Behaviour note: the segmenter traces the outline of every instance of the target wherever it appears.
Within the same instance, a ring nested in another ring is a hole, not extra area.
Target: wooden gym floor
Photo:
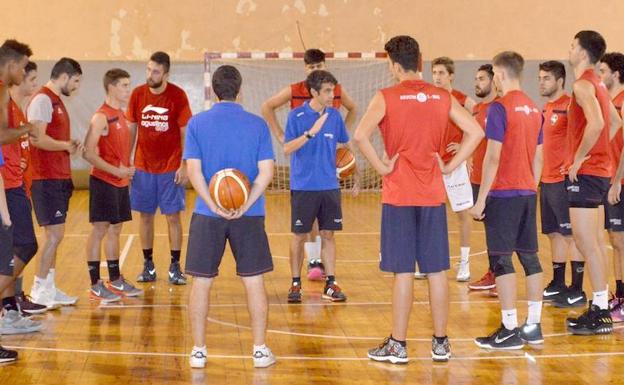
[[[411,362],[404,366],[376,363],[366,359],[366,350],[381,342],[390,332],[390,308],[392,276],[378,271],[380,202],[378,194],[363,194],[356,198],[343,195],[344,231],[337,235],[337,279],[349,297],[345,304],[330,304],[319,299],[323,283],[303,281],[304,304],[290,306],[286,301],[290,280],[288,264],[289,226],[289,200],[287,194],[269,195],[267,225],[276,271],[265,276],[270,305],[268,343],[279,359],[272,368],[255,370],[250,359],[251,337],[243,287],[235,275],[233,260],[228,250],[213,290],[207,331],[209,359],[205,370],[190,370],[187,356],[192,348],[187,311],[188,286],[173,287],[165,279],[169,261],[165,218],[156,219],[155,260],[159,275],[157,283],[145,285],[145,297],[125,300],[118,306],[100,307],[88,300],[88,278],[84,250],[88,231],[88,192],[78,191],[72,199],[66,237],[59,250],[57,266],[57,285],[69,294],[81,296],[77,306],[49,312],[40,317],[46,327],[41,333],[17,336],[2,336],[1,344],[19,350],[19,362],[0,367],[0,384],[176,384],[180,383],[247,384],[607,384],[624,383],[624,375],[620,371],[624,363],[623,329],[605,337],[579,337],[566,334],[564,320],[567,314],[578,314],[581,310],[559,310],[545,304],[542,325],[546,338],[543,346],[512,352],[487,352],[476,347],[472,339],[490,332],[501,322],[497,300],[479,292],[468,293],[467,285],[454,282],[456,257],[452,258],[452,269],[449,273],[451,304],[449,328],[453,357],[448,364],[434,364],[430,357],[431,322],[425,281],[415,281],[415,302],[411,318],[408,348]],[[122,241],[122,272],[133,281],[143,266],[137,220],[124,226]],[[473,279],[482,276],[487,264],[482,224],[473,225],[471,269]],[[545,270],[545,283],[551,279],[550,254],[547,239],[540,235],[541,257]],[[458,255],[456,216],[449,215],[451,254]],[[182,218],[187,233],[195,195],[189,191],[189,208]],[[24,286],[29,292],[36,260],[27,268]],[[526,302],[520,302],[519,321],[526,317]],[[520,278],[519,299],[525,300],[523,282]]]

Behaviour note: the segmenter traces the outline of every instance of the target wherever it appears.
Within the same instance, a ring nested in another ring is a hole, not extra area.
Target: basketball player
[[[264,228],[265,206],[264,191],[273,178],[274,160],[270,131],[263,119],[245,111],[238,102],[242,80],[240,73],[234,66],[225,65],[218,68],[212,76],[212,87],[219,101],[209,110],[195,115],[189,122],[185,145],[184,158],[187,162],[189,178],[198,195],[191,223],[185,272],[194,277],[189,298],[189,309],[194,347],[190,357],[190,367],[203,368],[206,363],[206,338],[205,327],[211,286],[218,272],[226,241],[230,244],[236,263],[237,275],[241,277],[245,287],[253,337],[253,359],[255,368],[268,367],[276,362],[275,356],[265,344],[268,310],[263,274],[273,270],[273,264],[267,236]],[[253,184],[246,203],[236,211],[225,211],[217,206],[209,193],[208,182],[214,173],[225,168],[236,168],[246,175]]]
[[[23,80],[25,73],[24,69],[32,52],[28,46],[14,40],[7,40],[0,48],[0,126],[2,134],[0,142],[4,144],[8,144],[33,131],[32,125],[17,125],[13,120],[11,107],[15,104],[10,101],[9,87],[20,84]],[[1,154],[4,148],[0,148],[0,292],[13,285],[16,276],[14,268],[14,228],[5,193],[4,175],[8,175],[7,164],[5,167],[5,157]],[[11,306],[11,310],[2,310],[1,328],[11,328],[24,331],[29,328],[39,330],[42,326],[38,323],[21,317],[19,313]],[[0,363],[16,361],[18,355],[16,351],[8,350],[0,346]],[[3,299],[3,309],[6,303]],[[13,128],[9,126],[16,126],[19,128]],[[16,220],[24,221],[20,218]]]
[[[607,204],[609,223],[609,233],[614,255],[613,260],[616,292],[614,297],[610,302],[611,315],[614,322],[624,322],[624,316],[624,285],[622,281],[622,269],[624,269],[624,203],[619,196],[615,195],[612,200],[617,204]],[[624,54],[617,52],[612,52],[602,56],[599,65],[599,73],[601,80],[606,86],[616,110],[621,114],[624,101]],[[618,166],[624,144],[624,134],[620,128],[610,142],[611,157],[613,161],[614,171]],[[621,180],[613,179],[611,185],[621,185]],[[617,187],[610,190],[610,194],[617,194]]]
[[[17,278],[14,285],[9,285],[2,293],[4,307],[15,310],[19,308],[22,313],[31,314],[39,314],[46,311],[47,307],[33,302],[23,293],[21,273],[25,266],[36,254],[38,247],[33,225],[30,193],[31,177],[29,139],[28,135],[23,135],[18,141],[2,147],[5,163],[5,167],[1,169],[5,183],[5,190],[9,210],[13,223],[14,274]],[[37,64],[29,61],[24,70],[25,74],[24,80],[21,84],[11,86],[9,90],[10,101],[8,109],[9,127],[18,128],[27,123],[22,107],[26,105],[32,95],[38,90],[37,77]]]
[[[171,259],[168,275],[169,282],[176,285],[186,285],[186,279],[180,268],[180,253],[183,235],[180,214],[185,208],[185,184],[187,180],[186,168],[182,160],[182,147],[186,125],[192,114],[186,93],[179,87],[169,81],[170,61],[169,55],[164,52],[156,52],[150,57],[146,71],[147,82],[133,90],[127,110],[127,117],[132,131],[137,133],[135,160],[136,172],[132,180],[130,195],[132,210],[140,213],[139,230],[144,259],[144,267],[142,272],[137,278],[137,282],[154,282],[157,276],[153,260],[154,226],[154,218],[157,207],[167,219]]]
[[[303,259],[303,245],[307,236],[311,232],[313,223],[318,221],[322,242],[322,254],[325,262],[326,280],[322,298],[333,301],[346,301],[346,296],[337,283],[335,277],[336,250],[334,232],[342,230],[341,198],[338,181],[336,177],[335,155],[337,146],[347,144],[349,140],[348,132],[338,110],[332,107],[334,92],[337,81],[331,73],[323,70],[315,70],[308,75],[306,83],[312,98],[301,106],[294,109],[289,113],[285,135],[284,154],[291,155],[290,168],[291,210],[291,230],[294,235],[290,249],[290,259],[292,282],[288,296],[288,303],[301,303],[301,281],[300,276]]]
[[[27,120],[36,127],[37,140],[31,142],[32,177],[32,197],[35,214],[39,225],[44,228],[45,238],[43,246],[40,250],[40,265],[35,274],[31,295],[35,302],[53,308],[63,305],[74,305],[78,298],[69,296],[55,286],[56,252],[64,236],[66,219],[73,188],[70,165],[70,156],[82,152],[82,144],[77,140],[70,137],[70,118],[60,95],[68,97],[79,89],[82,76],[82,71],[79,63],[72,58],[62,58],[53,66],[50,79],[34,96],[27,109]]]
[[[262,115],[268,123],[273,133],[280,143],[284,143],[284,131],[276,118],[276,110],[288,103],[291,110],[300,106],[312,98],[307,88],[305,80],[304,80],[284,88],[262,104]],[[308,280],[323,280],[325,271],[321,258],[322,241],[318,231],[318,223],[315,221],[308,239],[304,244],[305,252],[308,258]],[[343,106],[347,111],[345,122],[347,130],[351,130],[357,115],[355,103],[341,85],[337,84],[334,91],[333,107],[339,110]],[[307,77],[313,70],[326,70],[326,62],[325,53],[318,49],[307,49],[304,54],[304,69]],[[357,169],[354,187],[354,194],[357,194],[359,187],[359,177]]]
[[[413,300],[414,271],[417,263],[429,281],[429,298],[433,321],[432,358],[436,361],[447,361],[451,354],[447,331],[448,309],[449,304],[446,272],[449,268],[449,250],[445,203],[446,197],[442,174],[450,173],[471,155],[484,135],[478,124],[449,92],[424,82],[418,69],[420,50],[416,40],[408,36],[395,36],[386,43],[385,50],[388,54],[390,71],[399,84],[382,90],[375,95],[356,130],[354,138],[360,150],[379,174],[383,175],[380,267],[382,271],[394,273],[392,312],[392,333],[379,347],[369,350],[368,357],[374,360],[405,364],[408,360],[406,346],[408,324]],[[464,137],[456,153],[448,163],[442,165],[439,157],[445,150],[443,142],[450,119],[462,130]],[[381,130],[388,161],[380,160],[370,140],[377,127]]]
[[[610,107],[610,98],[606,88],[594,71],[596,64],[605,52],[606,42],[598,32],[586,30],[577,33],[572,42],[569,54],[570,63],[573,68],[576,80],[573,85],[572,101],[568,110],[568,125],[565,170],[571,221],[573,234],[577,247],[589,266],[589,274],[593,292],[593,299],[589,307],[580,317],[567,319],[568,330],[574,334],[586,335],[601,334],[610,334],[613,329],[612,321],[608,307],[608,291],[604,263],[597,229],[599,225],[599,211],[609,187],[612,170],[609,153]]]
[[[568,120],[568,113],[567,108],[570,103],[570,96],[564,91],[566,74],[564,63],[556,61],[548,61],[540,64],[538,78],[540,95],[548,99],[542,110],[544,119],[543,130],[543,155],[544,163],[540,185],[540,205],[542,233],[548,236],[552,256],[553,278],[543,292],[543,300],[553,300],[559,307],[582,306],[587,302],[582,289],[583,282],[584,262],[576,247],[572,235],[566,189],[563,175],[561,171],[565,156],[565,145]],[[566,258],[569,253],[571,261],[572,283],[569,289],[565,283]]]
[[[136,288],[120,274],[119,254],[120,250],[119,240],[123,222],[131,221],[130,202],[128,185],[135,172],[135,168],[130,163],[130,155],[132,143],[132,137],[122,108],[128,101],[130,94],[130,75],[122,69],[111,69],[104,74],[103,83],[106,94],[105,102],[92,117],[85,141],[84,159],[93,165],[89,181],[89,221],[93,227],[88,239],[86,249],[88,270],[91,281],[90,298],[105,303],[117,301],[123,296],[134,297],[141,295],[143,291]],[[105,250],[110,280],[105,285],[100,278],[100,266],[102,239],[106,237]]]
[[[533,102],[522,90],[520,84],[524,63],[522,56],[515,52],[507,51],[495,56],[492,63],[496,85],[504,94],[488,108],[486,128],[487,147],[483,165],[482,180],[477,201],[470,213],[476,220],[484,220],[490,269],[494,272],[502,313],[502,325],[489,336],[476,338],[475,342],[479,347],[489,349],[521,349],[526,341],[531,344],[543,343],[541,329],[542,289],[542,269],[537,255],[536,192],[541,173],[543,161],[542,147],[543,137],[541,112]],[[512,261],[514,251],[518,256],[527,277],[528,319],[518,330],[516,302],[517,290],[516,276]]]
[[[439,57],[432,60],[432,76],[434,85],[448,90],[455,99],[468,111],[472,113],[474,107],[476,103],[468,96],[452,87],[453,82],[455,75],[455,65],[452,59],[448,57]],[[459,221],[459,236],[461,258],[456,277],[457,282],[467,282],[470,278],[469,261],[471,225],[472,220],[466,209],[457,213]],[[462,138],[462,132],[451,120],[445,138],[446,151],[441,155],[444,162],[450,161],[460,145]]]
[[[491,64],[483,64],[478,69],[475,78],[475,95],[482,100],[474,106],[472,113],[485,133],[487,112],[490,105],[498,96],[496,87],[493,80],[494,75]],[[487,145],[487,140],[483,139],[475,151],[470,161],[470,178],[473,194],[473,201],[476,202],[479,192],[482,175],[483,161]],[[494,297],[497,296],[495,285],[495,277],[489,268],[488,270],[479,280],[469,283],[468,287],[472,290],[490,290],[489,294]]]

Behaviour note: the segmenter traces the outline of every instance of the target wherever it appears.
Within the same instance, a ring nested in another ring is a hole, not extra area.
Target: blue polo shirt
[[[183,159],[201,159],[202,171],[207,184],[215,173],[221,169],[230,168],[238,169],[246,175],[252,184],[260,172],[256,163],[263,160],[274,159],[270,132],[266,123],[261,117],[245,111],[241,105],[233,102],[218,102],[210,110],[194,115],[187,124]],[[245,214],[245,216],[265,216],[265,199],[263,194]],[[202,198],[197,196],[194,213],[208,216],[219,217],[216,213],[211,211]]]
[[[320,131],[300,148],[291,154],[290,163],[290,189],[296,191],[318,191],[339,189],[339,185],[336,173],[336,151],[337,143],[346,143],[350,140],[347,131],[339,111],[331,107],[326,107],[328,116]],[[320,113],[315,111],[309,106],[309,102],[305,102],[302,106],[294,109],[289,113],[285,132],[285,143],[302,136],[305,131],[309,131],[320,116]]]

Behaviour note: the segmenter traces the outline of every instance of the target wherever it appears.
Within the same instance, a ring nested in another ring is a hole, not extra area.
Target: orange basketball
[[[232,168],[217,171],[212,177],[209,184],[210,195],[213,201],[222,209],[227,211],[231,210],[235,210],[243,206],[247,200],[249,196],[251,188],[248,178],[240,171]]]
[[[340,179],[344,179],[351,175],[355,172],[356,167],[356,163],[355,158],[352,152],[347,148],[342,147],[337,149],[336,154],[336,174]]]

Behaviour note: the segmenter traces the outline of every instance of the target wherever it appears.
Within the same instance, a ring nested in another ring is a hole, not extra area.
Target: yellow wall
[[[427,0],[115,0],[30,0],[14,1],[2,0],[1,37],[14,37],[31,44],[37,60],[71,56],[79,60],[143,60],[154,50],[165,50],[178,60],[201,61],[203,51],[302,51],[296,25],[298,19],[307,46],[337,51],[367,51],[382,50],[383,42],[395,34],[409,34],[418,38],[427,60],[443,54],[459,60],[491,58],[498,50],[515,49],[528,59],[565,58],[571,38],[579,29],[595,29],[604,34],[611,50],[622,50],[624,43],[616,40],[624,38],[624,1],[620,0]]]

